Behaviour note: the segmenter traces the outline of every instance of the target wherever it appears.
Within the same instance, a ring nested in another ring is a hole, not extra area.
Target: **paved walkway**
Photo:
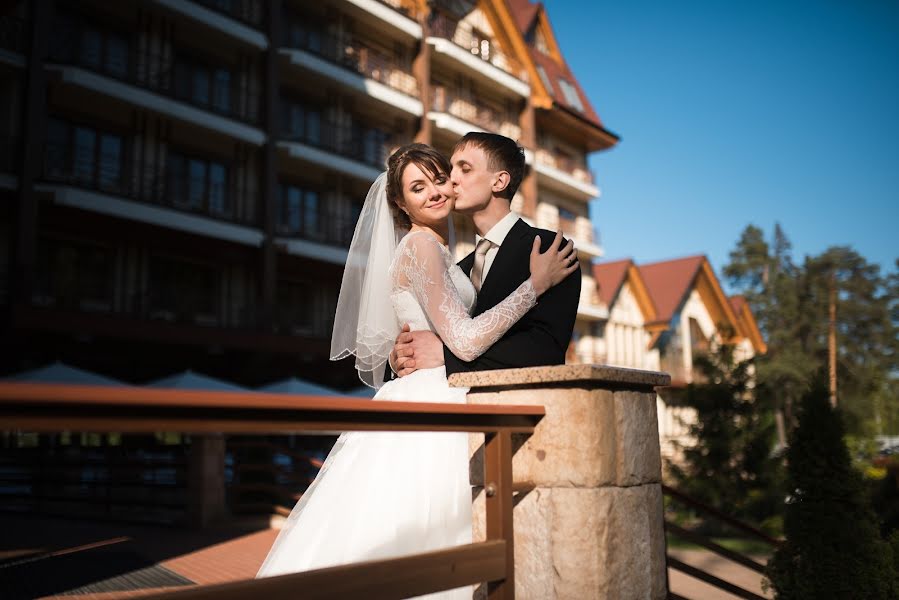
[[[701,569],[713,575],[766,598],[774,598],[773,593],[763,593],[761,584],[762,574],[727,560],[710,551],[702,550],[670,549],[668,554],[687,564]],[[731,600],[738,597],[732,594],[718,589],[690,576],[673,569],[669,569],[669,583],[671,591],[691,600]],[[763,563],[767,562],[767,557],[753,556],[756,561]]]

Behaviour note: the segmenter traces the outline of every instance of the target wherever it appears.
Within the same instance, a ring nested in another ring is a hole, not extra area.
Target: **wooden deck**
[[[112,599],[137,597],[148,593],[198,584],[221,583],[254,577],[279,531],[272,529],[253,529],[251,525],[235,523],[208,531],[191,531],[182,528],[97,521],[85,521],[0,513],[0,576],[0,585],[5,599],[46,598]]]

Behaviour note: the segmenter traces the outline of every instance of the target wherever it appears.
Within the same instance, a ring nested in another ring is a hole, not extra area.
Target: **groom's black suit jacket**
[[[444,353],[447,376],[457,372],[563,364],[575,322],[581,287],[581,271],[579,267],[563,281],[538,298],[538,303],[499,340],[478,358],[469,362],[459,359],[444,345]],[[554,232],[532,227],[519,218],[510,230],[498,251],[483,283],[472,316],[478,316],[502,301],[530,276],[529,258],[534,238],[539,235],[541,239],[541,251],[546,251],[555,237]],[[466,275],[470,275],[474,260],[474,251],[458,263]]]

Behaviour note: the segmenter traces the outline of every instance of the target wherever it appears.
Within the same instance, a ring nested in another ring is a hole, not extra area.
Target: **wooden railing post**
[[[506,577],[503,581],[488,583],[488,599],[493,600],[512,600],[514,596],[514,545],[513,522],[512,457],[512,443],[510,431],[505,429],[498,432],[485,434],[485,463],[484,468],[486,504],[486,541],[501,540],[506,541]]]

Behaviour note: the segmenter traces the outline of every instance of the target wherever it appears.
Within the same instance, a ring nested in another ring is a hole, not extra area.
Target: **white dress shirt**
[[[483,237],[489,240],[493,244],[486,253],[484,267],[481,279],[482,283],[486,281],[488,274],[498,252],[500,247],[510,231],[520,217],[516,212],[510,212],[492,227]],[[476,236],[476,244],[481,238],[481,236]]]

